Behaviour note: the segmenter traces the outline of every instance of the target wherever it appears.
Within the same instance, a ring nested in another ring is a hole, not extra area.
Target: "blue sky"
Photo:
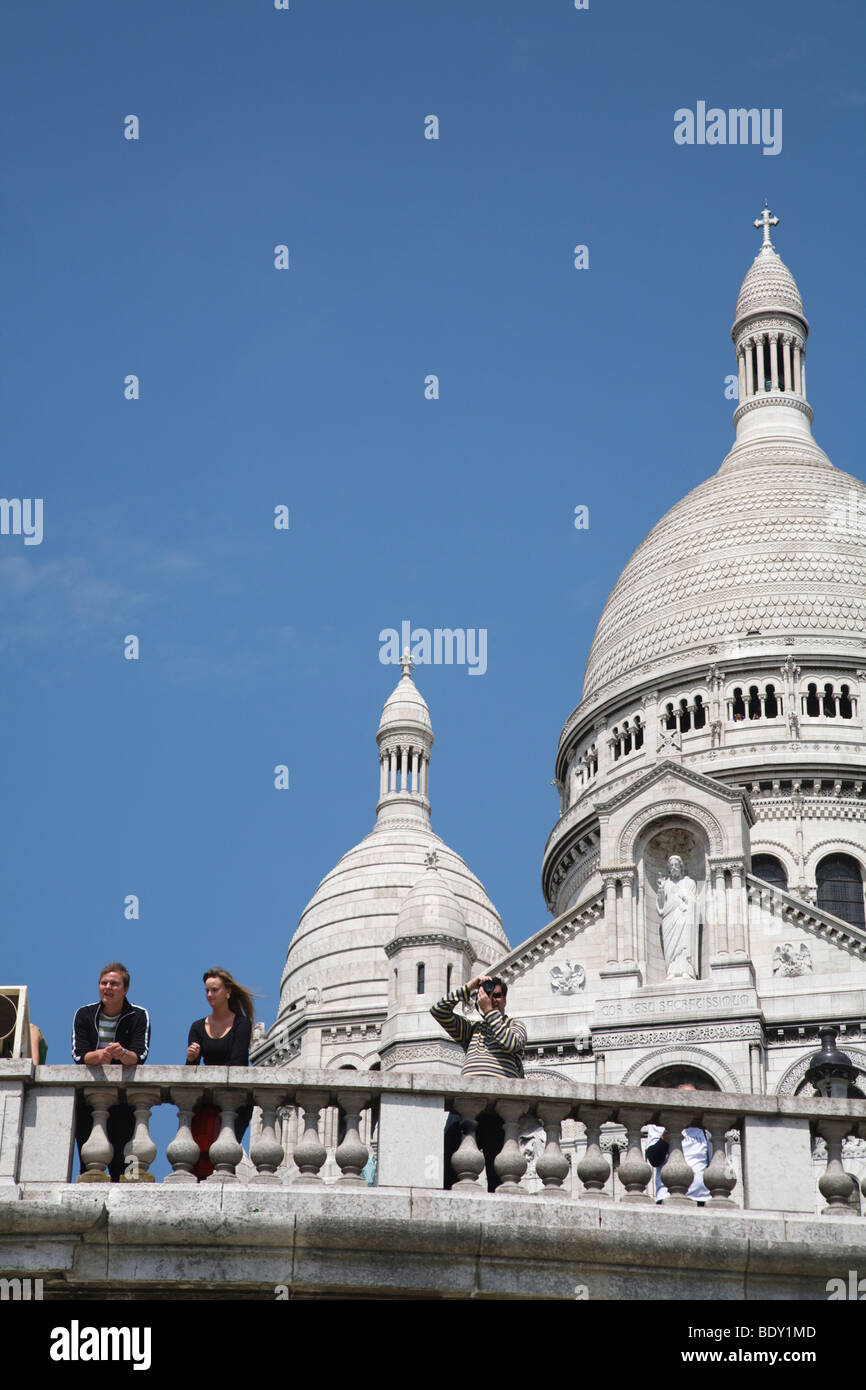
[[[378,783],[375,726],[399,673],[378,663],[378,632],[409,618],[415,626],[487,629],[489,669],[418,668],[437,736],[430,776],[434,827],[483,880],[515,944],[548,919],[539,886],[541,852],[559,805],[551,782],[558,730],[580,697],[585,659],[604,600],[633,549],[669,506],[717,469],[733,438],[723,379],[734,367],[729,333],[738,286],[761,241],[752,224],[766,200],[781,219],[774,243],[797,277],[812,328],[808,378],[817,438],[839,467],[862,477],[864,52],[863,5],[852,0],[777,5],[596,0],[579,12],[569,0],[444,0],[430,7],[399,0],[296,0],[282,13],[268,0],[159,0],[140,6],[14,4],[5,17],[2,340],[3,496],[44,499],[43,544],[0,535],[0,654],[4,740],[0,898],[3,981],[28,984],[52,1061],[66,1061],[72,1009],[95,996],[99,965],[120,956],[153,1017],[152,1061],[182,1061],[189,1021],[205,1012],[201,970],[220,962],[260,993],[262,1017],[273,1022],[287,943],[320,878],[372,827]],[[675,145],[674,111],[697,105],[782,109],[783,149]],[[273,507],[290,507],[290,531],[273,530]],[[290,270],[274,270],[274,245],[290,247]],[[274,790],[274,765],[290,767],[290,790]],[[139,636],[140,661],[123,659],[126,634]],[[124,920],[125,895],[140,897],[140,920]],[[140,400],[123,399],[127,374],[140,376]],[[123,139],[126,115],[140,117],[140,140]],[[589,530],[573,529],[575,505],[590,507]],[[574,245],[589,246],[589,269],[573,269]],[[427,115],[439,116],[439,140],[423,138]],[[424,399],[429,373],[440,377],[439,400]]]

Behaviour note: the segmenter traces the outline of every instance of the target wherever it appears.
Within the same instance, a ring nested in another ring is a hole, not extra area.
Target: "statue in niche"
[[[789,977],[801,975],[812,972],[811,952],[807,943],[801,942],[796,945],[791,942],[784,942],[774,947],[773,960],[773,974]]]
[[[667,979],[697,979],[697,931],[698,901],[697,886],[694,880],[686,874],[683,861],[679,855],[673,854],[667,859],[668,876],[657,880],[657,901],[661,924],[661,937]]]

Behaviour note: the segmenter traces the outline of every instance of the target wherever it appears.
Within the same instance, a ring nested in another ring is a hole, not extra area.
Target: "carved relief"
[[[760,1021],[744,1021],[734,1023],[714,1025],[696,1025],[692,1027],[659,1029],[637,1030],[618,1033],[596,1032],[593,1038],[596,1050],[657,1046],[662,1043],[673,1044],[747,1040],[761,1042],[763,1037]]]
[[[773,955],[773,976],[799,976],[813,972],[810,948],[804,941],[796,944],[790,942],[785,942],[776,945]]]
[[[567,961],[560,964],[555,964],[550,967],[549,975],[551,992],[560,995],[571,995],[581,992],[585,989],[586,978],[584,967],[578,963]]]

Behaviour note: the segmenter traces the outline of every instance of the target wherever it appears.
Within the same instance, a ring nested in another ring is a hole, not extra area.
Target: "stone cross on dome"
[[[410,676],[415,664],[411,656],[410,650],[408,644],[404,649],[401,661],[401,668],[404,676]]]
[[[770,238],[770,227],[779,225],[779,218],[771,214],[767,205],[766,205],[760,218],[754,220],[754,226],[757,228],[763,228],[763,241],[762,248],[768,248],[773,249],[773,244]]]

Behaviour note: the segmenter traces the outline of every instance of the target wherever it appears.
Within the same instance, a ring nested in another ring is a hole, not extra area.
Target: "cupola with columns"
[[[380,763],[380,792],[377,810],[380,820],[416,813],[421,817],[429,819],[428,779],[430,754],[434,740],[428,707],[412,681],[411,675],[414,665],[408,647],[401,660],[402,678],[384,706],[377,735]]]

